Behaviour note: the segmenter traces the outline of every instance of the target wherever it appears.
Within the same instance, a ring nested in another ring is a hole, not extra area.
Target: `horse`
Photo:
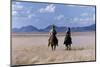
[[[56,48],[57,45],[58,47],[58,40],[55,34],[52,34],[48,40],[48,47],[51,46],[52,50],[55,50]]]
[[[72,42],[71,38],[68,34],[65,38],[64,43],[67,50],[71,50],[71,46]]]

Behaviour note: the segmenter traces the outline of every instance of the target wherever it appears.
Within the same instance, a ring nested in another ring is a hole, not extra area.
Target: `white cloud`
[[[81,17],[79,18],[84,17],[84,19],[80,19],[80,21],[84,21],[91,22],[95,22],[95,14],[85,13],[81,14]]]
[[[88,22],[92,20],[90,18],[86,18],[82,19],[84,18],[79,18],[79,21],[82,22]]]
[[[94,23],[95,19],[95,14],[83,13],[78,17],[74,17],[72,21],[72,22],[81,23]]]
[[[77,23],[83,24],[85,23],[89,24],[87,23],[92,23],[90,24],[94,23],[94,21],[93,17],[88,17],[84,18],[80,17],[77,17],[73,18],[72,22]]]
[[[82,13],[81,16],[89,16],[89,14],[87,13]]]
[[[22,10],[23,9],[23,5],[19,2],[13,2],[12,6],[12,10]]]
[[[68,7],[75,7],[77,5],[65,5]]]
[[[29,20],[31,17],[32,19],[32,15],[28,15]]]
[[[23,6],[21,5],[12,5],[12,10],[22,10],[23,8]]]
[[[76,17],[72,19],[74,20],[72,21],[77,22],[84,21],[85,19],[77,17]]]
[[[20,2],[15,2],[15,4],[19,5],[20,4],[22,3]]]
[[[79,19],[80,18],[77,17],[73,18],[73,22],[74,20],[75,22],[79,20]]]
[[[52,4],[49,5],[44,8],[40,8],[39,11],[41,13],[48,13],[49,12],[50,13],[55,12],[55,6]]]
[[[60,14],[62,15],[60,15],[54,18],[57,20],[62,20],[60,19],[64,18],[64,15]]]
[[[70,4],[65,6],[70,7],[79,7],[84,8],[89,6],[85,6],[79,5],[72,4],[70,5]]]
[[[32,17],[36,17],[36,15],[34,14],[28,14],[28,18],[31,19]]]
[[[17,15],[17,11],[12,11],[12,15],[15,16],[13,15]]]

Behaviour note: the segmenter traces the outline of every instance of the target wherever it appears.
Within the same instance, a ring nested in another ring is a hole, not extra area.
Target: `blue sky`
[[[19,28],[24,26],[31,25],[39,29],[42,29],[48,26],[49,25],[55,24],[57,26],[64,26],[68,27],[66,26],[75,27],[81,27],[90,25],[95,24],[95,7],[91,6],[84,6],[74,5],[60,4],[40,3],[24,2],[20,2],[16,1],[18,2],[13,1],[12,4],[12,28]]]

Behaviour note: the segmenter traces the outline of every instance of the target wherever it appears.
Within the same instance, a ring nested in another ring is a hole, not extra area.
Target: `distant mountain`
[[[14,28],[13,27],[12,32],[49,32],[52,27],[52,25],[50,25],[47,27],[43,29],[38,29],[35,27],[31,25],[27,26],[25,26],[21,28]],[[72,26],[71,31],[75,32],[78,31],[76,32],[81,31],[79,32],[86,31],[95,31],[95,29],[96,25],[94,23],[93,25],[82,27],[73,27]],[[65,27],[61,27],[55,26],[55,27],[58,33],[59,32],[64,32],[68,29]]]
[[[68,28],[64,27],[61,27],[55,26],[56,30],[56,31],[61,32],[67,31],[65,30]],[[52,27],[52,25],[49,26],[44,29],[45,32],[51,31],[50,30]]]
[[[19,29],[18,28],[14,28],[13,27],[12,32],[19,32]]]
[[[17,29],[19,28],[13,28],[12,31],[15,32],[38,32],[39,30],[31,25],[27,26],[25,26],[21,28]]]
[[[55,27],[58,32],[62,32],[66,31],[67,28],[65,27],[61,27],[55,26]],[[49,26],[42,30],[45,32],[49,32],[52,27],[52,25]]]
[[[72,31],[81,31],[79,32],[86,31],[95,31],[95,29],[96,25],[94,23],[93,25],[82,27],[78,27],[72,28]]]

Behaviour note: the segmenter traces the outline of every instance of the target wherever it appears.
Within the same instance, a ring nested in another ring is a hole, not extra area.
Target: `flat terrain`
[[[28,33],[12,33],[12,49],[11,47],[12,51],[12,65],[18,65],[22,64],[20,65],[26,64],[24,65],[29,64],[37,64],[52,63],[68,62],[83,61],[91,61],[95,60],[95,32],[73,32],[72,35],[72,50],[65,50],[65,46],[63,44],[64,39],[65,35],[66,34],[61,33],[57,35],[57,37],[59,41],[59,45],[55,51],[52,51],[50,46],[49,48],[48,45],[48,39],[49,37],[48,33],[44,33],[40,34],[34,33],[26,34]]]

